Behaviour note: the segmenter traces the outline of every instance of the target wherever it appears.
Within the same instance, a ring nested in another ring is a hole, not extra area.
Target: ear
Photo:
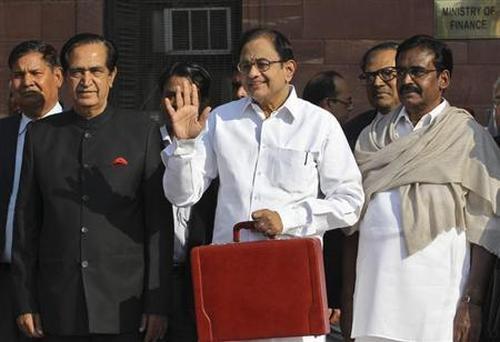
[[[450,73],[448,70],[445,70],[441,72],[438,77],[439,78],[438,81],[439,89],[442,91],[446,90],[449,87],[451,78]]]
[[[292,60],[290,60],[283,63],[283,67],[285,71],[285,78],[288,84],[289,82],[290,84],[291,80],[292,80],[297,68],[297,64],[296,61]]]
[[[118,71],[117,72],[117,67],[115,67],[111,73],[110,73],[108,77],[109,83],[110,88],[112,88],[114,80],[116,76]]]
[[[58,88],[61,88],[63,83],[64,77],[61,67],[54,67],[53,71],[54,77],[55,75],[56,83]]]

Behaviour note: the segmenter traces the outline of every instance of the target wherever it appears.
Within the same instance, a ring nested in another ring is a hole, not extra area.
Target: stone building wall
[[[364,51],[374,44],[386,40],[400,41],[416,33],[434,34],[433,0],[241,0],[243,9],[243,29],[258,26],[273,27],[283,32],[292,40],[299,66],[295,81],[299,94],[309,78],[320,70],[333,69],[343,74],[351,85],[355,106],[354,115],[369,108],[364,91],[357,78],[360,72],[359,61]],[[104,0],[0,0],[0,115],[5,114],[8,83],[7,57],[11,48],[20,41],[28,39],[43,39],[53,44],[59,49],[66,39],[77,32],[89,31],[99,33],[103,32]],[[455,68],[452,79],[452,84],[446,96],[453,104],[473,108],[482,121],[486,109],[490,107],[492,84],[500,74],[500,39],[478,40],[448,40],[455,57]]]
[[[7,63],[9,53],[13,47],[22,41],[32,39],[42,39],[52,44],[59,50],[67,39],[77,32],[92,32],[102,34],[103,28],[103,0],[0,0],[0,116],[5,115],[7,106],[6,102],[8,97],[8,81],[9,71]],[[63,102],[66,97],[63,93]]]
[[[265,0],[243,0],[243,29],[258,26],[273,27],[285,33],[292,41],[299,64],[295,82],[300,94],[307,80],[317,72],[328,69],[334,69],[345,76],[353,89],[354,113],[359,113],[369,108],[364,91],[357,78],[360,72],[359,62],[364,51],[377,43],[387,40],[400,41],[413,35],[420,33],[434,35],[433,0]],[[500,74],[500,39],[481,40],[447,40],[454,54],[455,67],[450,88],[446,97],[451,103],[461,106],[471,107],[482,120],[486,109],[490,107],[493,83]]]

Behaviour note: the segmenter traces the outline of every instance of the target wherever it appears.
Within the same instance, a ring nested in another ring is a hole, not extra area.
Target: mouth
[[[376,92],[375,91],[374,96],[378,98],[383,97],[390,96],[391,94],[387,92]]]
[[[77,94],[79,97],[84,97],[89,96],[96,93],[95,91],[78,91]]]
[[[407,91],[402,91],[400,92],[400,96],[404,97],[408,97],[420,95],[419,94],[417,91],[409,90]]]
[[[265,82],[263,81],[252,81],[254,82],[250,82],[247,84],[248,88],[252,89],[253,88],[257,88],[265,84]]]

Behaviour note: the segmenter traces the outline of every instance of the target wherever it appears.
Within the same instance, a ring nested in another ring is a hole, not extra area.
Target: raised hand
[[[172,126],[174,136],[178,139],[193,139],[197,137],[204,128],[211,108],[209,107],[204,108],[202,113],[199,112],[199,99],[198,90],[195,84],[190,84],[186,79],[183,83],[182,87],[176,87],[175,102],[175,107],[171,102],[169,98],[164,98],[164,104]]]

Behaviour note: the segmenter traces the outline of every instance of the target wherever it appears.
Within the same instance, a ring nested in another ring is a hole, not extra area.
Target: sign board
[[[500,0],[434,0],[435,34],[436,38],[445,39],[473,39],[500,38]]]

